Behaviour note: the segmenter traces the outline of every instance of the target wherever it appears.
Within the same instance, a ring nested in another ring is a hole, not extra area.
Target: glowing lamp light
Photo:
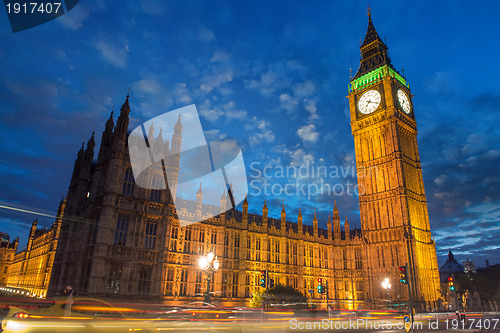
[[[382,287],[387,290],[389,290],[391,287],[391,285],[388,278],[384,278],[386,279],[382,282]]]
[[[199,267],[203,270],[207,269],[209,264],[209,262],[207,258],[205,257],[201,257],[199,260]]]

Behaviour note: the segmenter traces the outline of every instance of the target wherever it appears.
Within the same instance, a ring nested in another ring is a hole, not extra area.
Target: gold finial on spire
[[[371,7],[370,9],[369,5],[367,5],[367,13],[370,18],[371,16]]]

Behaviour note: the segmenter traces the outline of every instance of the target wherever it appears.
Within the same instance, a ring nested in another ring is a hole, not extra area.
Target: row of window
[[[144,249],[155,249],[158,227],[158,221],[150,219],[148,219],[146,223],[144,234]],[[260,239],[256,239],[255,258],[256,261],[264,261],[280,263],[280,245],[277,241],[275,244],[275,252],[263,251],[261,259],[261,243]],[[114,244],[120,246],[126,243],[129,220],[128,216],[119,214],[116,226]],[[308,252],[309,257],[304,257],[304,265],[313,267],[314,247],[311,245],[307,247],[308,251],[304,247],[304,255]],[[319,252],[320,256],[318,262],[320,267],[328,268],[328,252],[326,248]],[[184,253],[191,253],[191,242],[190,244],[192,229],[185,229],[185,236]],[[360,249],[355,249],[354,253],[355,265],[355,269],[362,269],[362,259]],[[239,236],[235,236],[235,247],[233,251],[233,258],[239,259]],[[291,256],[294,265],[297,265],[297,244],[293,243]],[[229,242],[229,235],[226,234],[224,240],[225,245],[223,256],[229,259],[229,249],[227,245]],[[342,253],[344,269],[348,269],[348,264],[347,251],[343,250]],[[177,251],[177,242],[171,239],[169,247],[171,251]],[[286,254],[285,258],[286,264],[290,264],[289,244],[287,241]],[[178,239],[178,228],[172,227],[172,239]],[[217,233],[211,233],[211,244],[217,244]],[[200,242],[204,241],[204,233],[200,231],[199,236]],[[252,260],[251,251],[247,251],[247,260]],[[381,267],[381,256],[378,252],[379,264]],[[268,249],[272,245],[268,240]],[[247,245],[252,242],[248,239]]]

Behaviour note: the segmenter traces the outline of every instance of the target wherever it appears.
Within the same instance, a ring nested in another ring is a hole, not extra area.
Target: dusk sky
[[[66,194],[77,152],[95,129],[98,148],[105,123],[114,107],[115,121],[130,87],[131,129],[162,113],[192,104],[196,104],[207,141],[222,140],[236,143],[241,147],[247,170],[250,212],[259,214],[266,197],[270,216],[278,218],[284,202],[288,220],[295,221],[300,206],[306,224],[312,224],[312,212],[316,211],[323,228],[336,200],[343,222],[346,216],[352,227],[360,227],[358,196],[347,190],[348,184],[355,184],[353,138],[351,134],[347,95],[350,70],[355,74],[359,65],[359,47],[367,28],[367,3],[363,1],[121,1],[83,1],[62,17],[28,30],[12,33],[6,13],[0,14],[0,142],[0,230],[21,239],[19,249],[24,248],[31,223],[37,217],[40,226],[50,226],[61,198]],[[418,139],[432,232],[436,242],[440,266],[450,248],[459,260],[473,259],[481,267],[487,258],[491,263],[500,263],[500,92],[500,73],[498,25],[500,2],[440,1],[370,1],[373,22],[378,33],[386,41],[393,64],[406,78],[410,85],[418,128]],[[256,174],[267,166],[271,177],[265,180],[270,184],[340,184],[345,193],[298,193],[291,195],[264,192],[263,179]],[[275,171],[289,166],[323,167],[340,171],[338,175],[308,175],[299,178],[281,177]]]

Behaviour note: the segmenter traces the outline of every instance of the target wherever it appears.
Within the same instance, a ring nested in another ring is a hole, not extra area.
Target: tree
[[[282,284],[278,284],[269,290],[270,299],[272,303],[285,304],[289,307],[296,308],[307,308],[308,301],[306,296],[305,296],[298,290],[290,286],[286,286]]]
[[[253,308],[261,308],[264,300],[264,294],[258,291],[255,291],[253,294],[252,298],[250,301],[250,307]]]

